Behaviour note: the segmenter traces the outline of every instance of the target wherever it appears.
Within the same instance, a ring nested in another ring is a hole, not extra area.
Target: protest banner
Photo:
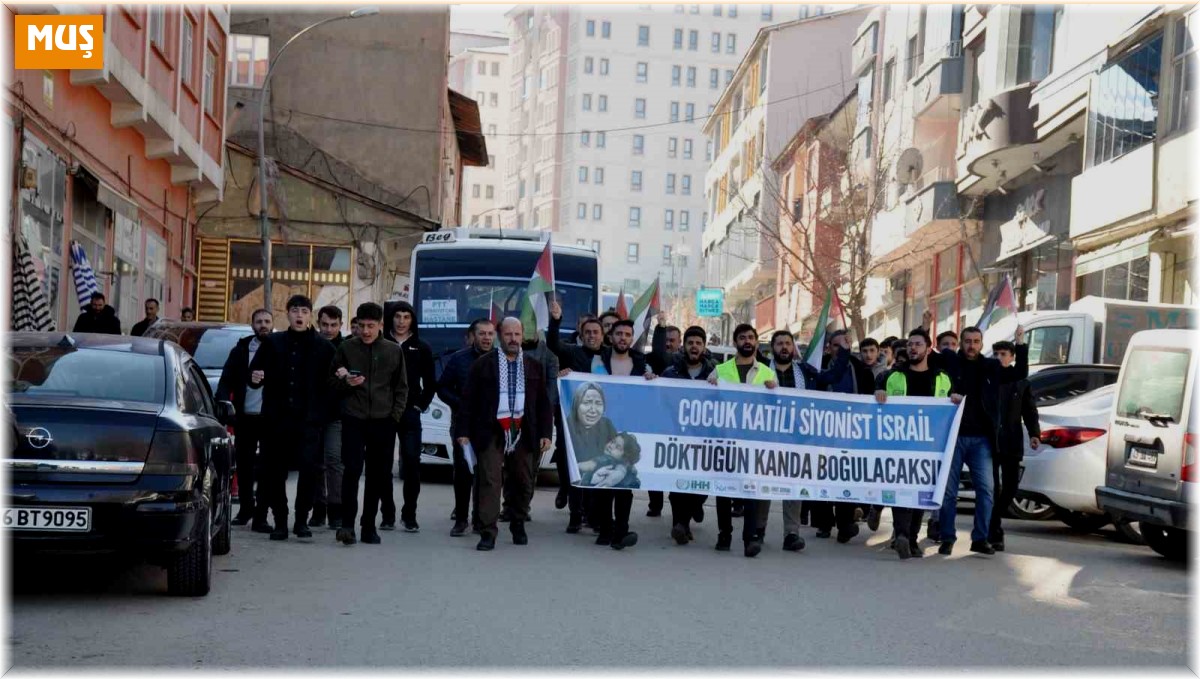
[[[635,488],[754,499],[840,501],[931,509],[941,504],[962,410],[947,398],[891,397],[881,406],[872,397],[780,388],[772,390],[751,386],[662,379],[652,381],[572,373],[559,379],[560,402],[564,418],[571,483],[582,488]]]

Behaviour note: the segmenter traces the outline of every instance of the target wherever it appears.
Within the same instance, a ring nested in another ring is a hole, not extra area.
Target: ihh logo
[[[69,15],[65,16],[17,15],[14,19],[14,67],[18,69],[52,69],[93,70],[103,68],[103,17],[99,15]]]

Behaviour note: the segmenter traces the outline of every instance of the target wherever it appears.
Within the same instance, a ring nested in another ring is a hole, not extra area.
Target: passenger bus
[[[411,262],[411,303],[416,311],[420,337],[432,347],[435,360],[435,374],[440,378],[443,366],[452,354],[466,346],[466,332],[473,319],[495,316],[519,317],[528,282],[549,236],[547,232],[520,231],[458,227],[425,234],[413,251]],[[552,247],[556,291],[563,309],[562,333],[564,337],[574,333],[578,318],[585,313],[597,313],[599,305],[598,264],[595,251],[579,246],[555,243]],[[422,418],[423,463],[451,464],[450,410],[440,399],[436,398]],[[548,452],[542,459],[542,468],[553,468]],[[395,304],[389,304],[387,323]]]

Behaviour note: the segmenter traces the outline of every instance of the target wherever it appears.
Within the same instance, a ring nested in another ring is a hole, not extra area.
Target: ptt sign
[[[73,15],[59,16],[37,15],[16,15],[14,19],[14,69],[74,69],[91,70],[103,68],[103,17],[99,15]]]

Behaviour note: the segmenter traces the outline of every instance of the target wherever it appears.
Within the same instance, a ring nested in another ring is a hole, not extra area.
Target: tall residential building
[[[489,158],[486,166],[464,168],[461,190],[462,204],[461,223],[491,228],[499,225],[501,214],[510,205],[504,202],[503,169],[507,160],[507,135],[514,131],[510,121],[510,98],[509,49],[506,36],[500,45],[468,47],[451,57],[449,68],[450,88],[475,99],[479,109],[482,130],[488,142]],[[458,33],[453,31],[450,38],[453,45]]]
[[[712,155],[701,129],[724,89],[731,83],[748,46],[762,27],[823,12],[824,7],[751,5],[522,6],[508,13],[512,51],[512,122],[521,135],[509,137],[509,161],[505,169],[505,204],[516,208],[503,214],[503,227],[552,230],[560,240],[590,246],[599,252],[601,283],[612,290],[641,291],[659,275],[668,298],[699,284],[700,237],[707,213],[703,182]]]

